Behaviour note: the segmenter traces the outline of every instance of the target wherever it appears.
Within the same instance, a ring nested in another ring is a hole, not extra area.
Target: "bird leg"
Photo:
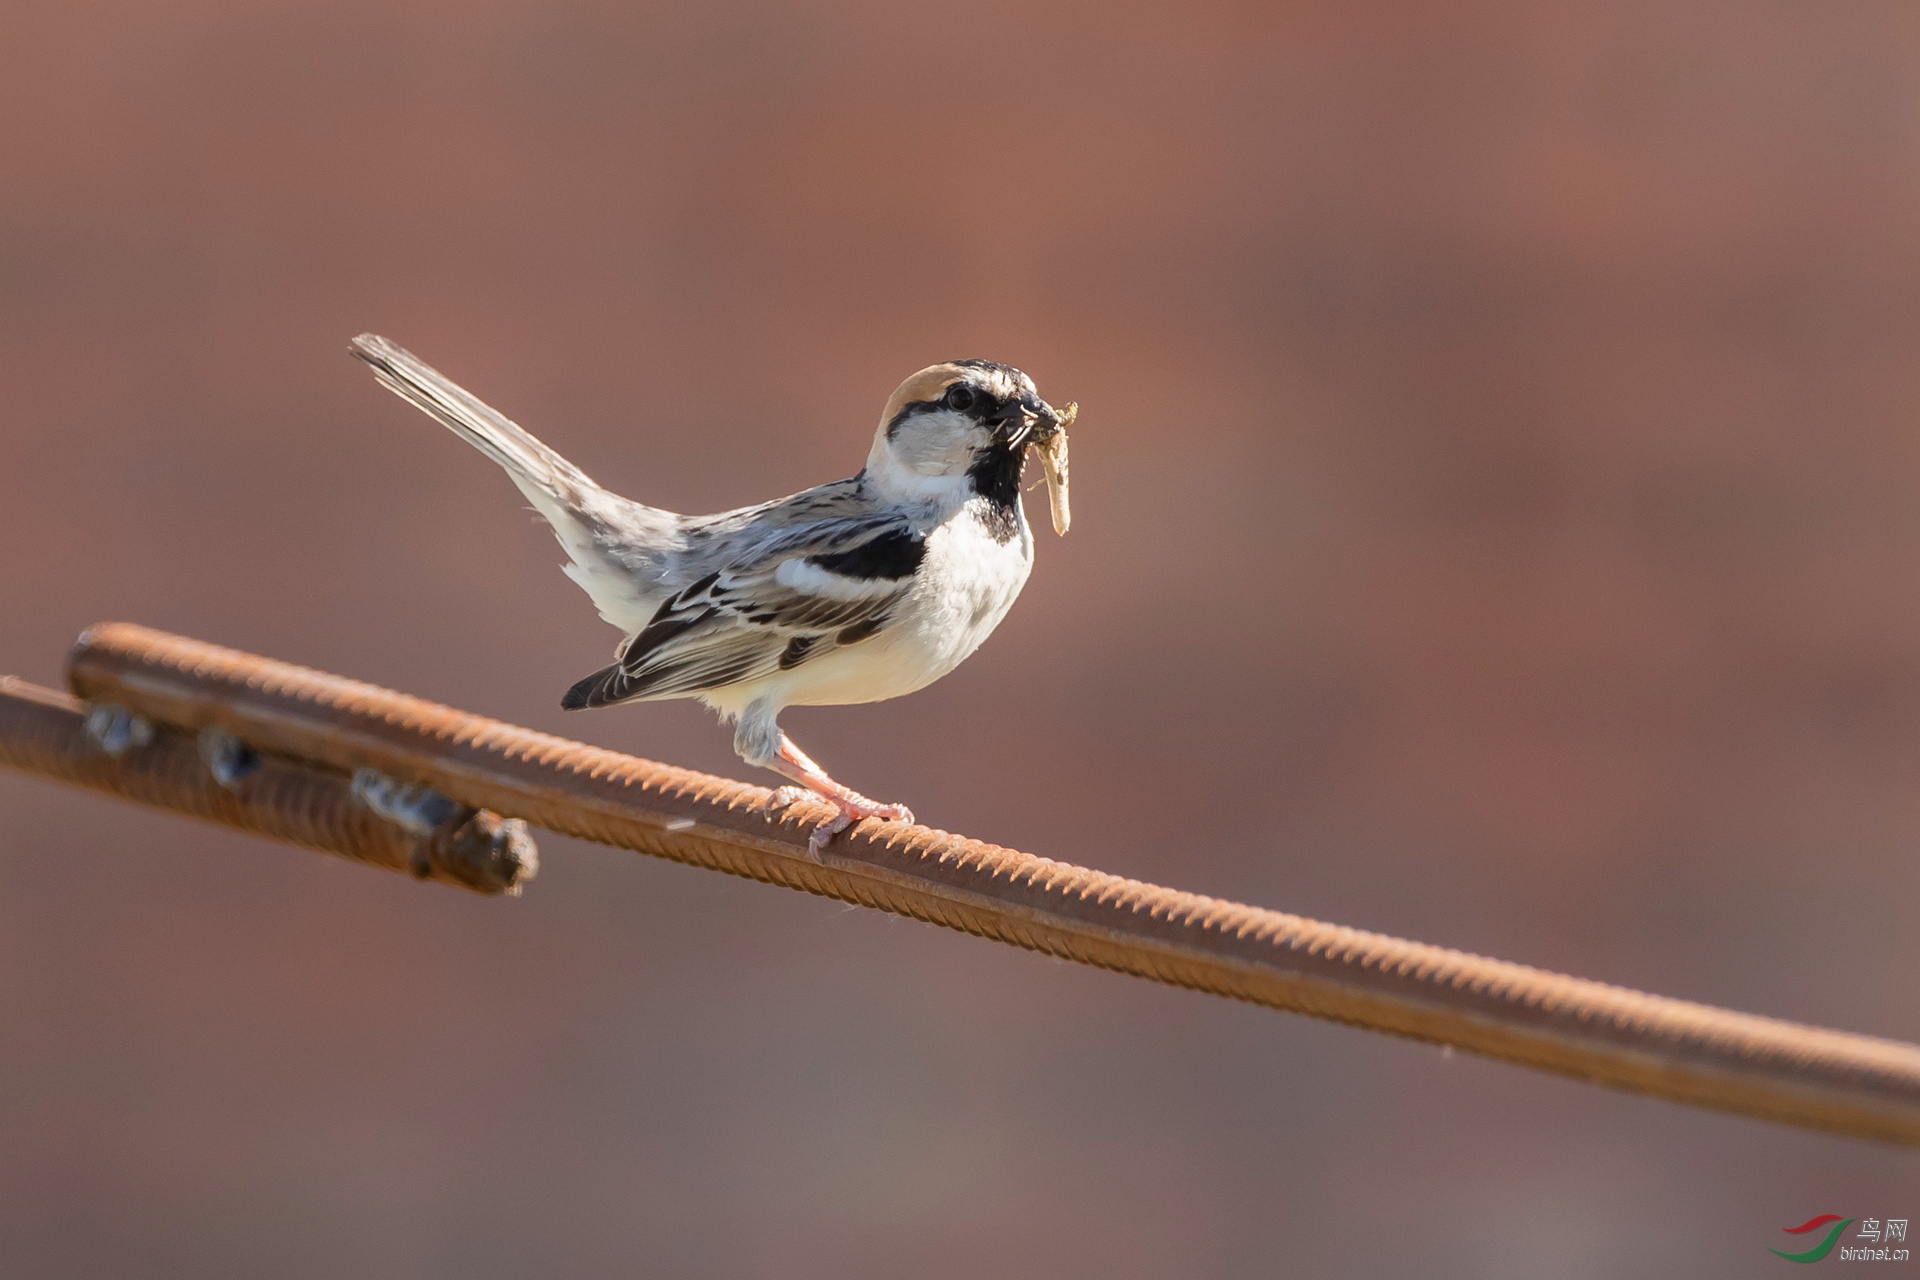
[[[837,815],[814,830],[809,837],[809,854],[818,862],[831,837],[848,828],[855,821],[871,817],[912,823],[914,819],[911,811],[903,805],[876,802],[835,781],[782,731],[776,755],[767,767],[800,783],[802,787],[782,787],[775,795],[775,804],[785,806],[803,799],[823,799],[838,810]]]

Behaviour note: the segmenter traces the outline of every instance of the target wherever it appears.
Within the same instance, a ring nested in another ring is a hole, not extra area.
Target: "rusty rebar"
[[[806,834],[820,810],[772,812],[766,790],[564,740],[326,674],[124,624],[106,624],[84,633],[72,654],[68,675],[77,694],[185,731],[221,730],[252,747],[345,772],[366,768],[568,834],[882,909],[1083,963],[1413,1038],[1671,1100],[1881,1140],[1920,1146],[1920,1047],[1726,1011],[1128,880],[920,827],[870,821],[835,839],[822,864],[807,857]]]
[[[67,694],[0,675],[0,764],[383,868],[487,893],[516,893],[537,866],[537,853],[523,823],[417,791],[382,786],[373,772],[359,778],[260,750],[213,727],[196,734],[103,702],[87,708]]]

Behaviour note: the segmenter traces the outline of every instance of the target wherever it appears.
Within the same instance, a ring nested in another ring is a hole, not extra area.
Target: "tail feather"
[[[370,366],[379,382],[454,432],[501,467],[553,529],[572,562],[563,568],[593,599],[603,619],[631,633],[641,628],[652,615],[657,554],[671,544],[679,517],[608,493],[569,461],[503,415],[402,348],[378,335],[364,334],[351,341],[351,353]]]
[[[524,429],[401,347],[378,335],[364,333],[351,342],[351,353],[372,367],[378,381],[456,433],[507,471],[523,491],[532,486],[546,496],[576,509],[599,487],[579,469]],[[538,502],[539,495],[529,491],[528,496]]]

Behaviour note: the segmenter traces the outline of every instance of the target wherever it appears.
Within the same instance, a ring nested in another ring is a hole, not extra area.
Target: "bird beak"
[[[1067,438],[1066,429],[1077,416],[1077,404],[1070,403],[1059,411],[1036,397],[1009,404],[990,420],[995,426],[1006,429],[1015,443],[1023,440],[1038,453],[1048,488],[1053,526],[1057,535],[1066,535],[1070,522]]]

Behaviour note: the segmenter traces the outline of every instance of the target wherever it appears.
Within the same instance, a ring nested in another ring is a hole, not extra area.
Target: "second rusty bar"
[[[1920,1146],[1920,1047],[1716,1009],[1129,880],[921,827],[869,821],[833,841],[823,865],[806,857],[806,833],[821,811],[769,815],[767,790],[564,740],[334,676],[126,624],[104,624],[84,633],[71,656],[74,691],[192,730],[215,724],[255,746],[347,770],[367,767],[560,832],[870,906],[1088,964],[1423,1040],[1671,1100]]]
[[[222,746],[214,729],[204,737],[164,723],[156,725],[111,704],[86,706],[67,694],[0,675],[0,764],[61,782],[414,876],[486,893],[516,894],[537,869],[537,850],[521,824],[482,810],[451,812],[440,825],[412,832],[370,808],[354,779],[339,771],[241,747],[236,758],[223,763],[208,758]]]

